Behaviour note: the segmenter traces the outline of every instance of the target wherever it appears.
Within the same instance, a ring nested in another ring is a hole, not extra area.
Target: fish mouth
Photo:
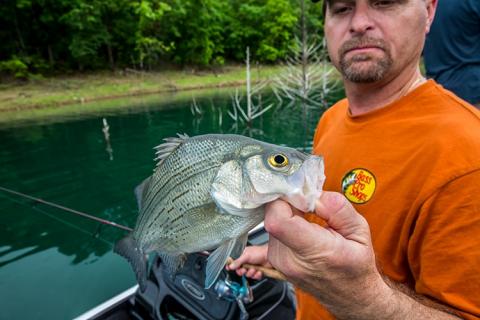
[[[322,190],[325,179],[324,170],[324,163],[323,158],[319,156],[311,155],[304,162],[300,169],[292,175],[287,178],[287,183],[292,187],[291,191],[280,198],[290,203],[290,204],[296,208],[304,212],[310,212],[314,211],[316,201],[322,193]]]

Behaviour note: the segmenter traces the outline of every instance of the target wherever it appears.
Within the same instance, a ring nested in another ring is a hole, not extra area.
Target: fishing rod
[[[107,220],[99,218],[95,216],[57,204],[35,197],[16,191],[0,186],[0,191],[12,194],[46,205],[81,216],[101,223],[107,225],[131,232],[133,229],[129,227]],[[255,266],[248,264],[243,264],[243,267],[250,268],[255,268],[258,270],[263,272],[265,276],[281,280],[285,280],[286,278],[284,275],[276,270],[259,266]],[[210,252],[204,251],[199,253],[205,256],[209,256]],[[234,260],[230,258],[227,263],[230,263]]]
[[[127,231],[132,231],[133,229],[129,227],[107,220],[99,218],[95,216],[57,204],[35,197],[16,191],[0,186],[0,190],[5,192],[19,196],[36,202],[56,208],[65,211],[87,218],[98,222],[107,225],[121,229]]]

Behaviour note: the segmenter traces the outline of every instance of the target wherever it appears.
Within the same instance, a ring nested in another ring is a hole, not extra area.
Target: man
[[[262,277],[256,269],[246,270],[240,267],[243,263],[270,265],[283,272],[297,288],[297,319],[480,319],[480,198],[477,194],[480,187],[480,112],[431,80],[427,81],[421,76],[418,65],[423,45],[435,12],[436,0],[329,0],[326,4],[324,29],[331,61],[342,74],[347,98],[337,103],[321,117],[314,139],[314,153],[323,155],[325,160],[326,190],[319,199],[313,214],[297,212],[281,199],[272,203],[266,208],[265,225],[270,235],[268,246],[247,248],[242,256],[227,267],[254,278]]]
[[[427,76],[433,79],[465,100],[480,108],[480,0],[441,0],[438,5],[435,20],[427,37],[424,52],[424,58]]]

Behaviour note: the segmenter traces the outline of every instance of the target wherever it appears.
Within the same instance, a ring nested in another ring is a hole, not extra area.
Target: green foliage
[[[99,0],[13,0],[0,7],[0,61],[21,61],[30,73],[75,69],[100,69],[122,67],[149,69],[169,64],[208,66],[221,65],[228,61],[244,61],[246,46],[250,47],[253,61],[276,62],[285,58],[298,30],[300,0]],[[306,0],[308,25],[317,29],[323,27],[321,7]],[[24,72],[18,63],[18,72]],[[16,60],[11,57],[22,57]]]
[[[28,70],[28,66],[21,60],[17,57],[16,58],[15,56],[10,59],[5,61],[1,61],[0,64],[0,73],[5,73],[18,79],[24,79],[28,78],[29,73]]]
[[[159,27],[164,13],[170,11],[171,7],[166,3],[156,0],[142,0],[139,2],[130,3],[136,16],[137,25],[135,35],[135,49],[137,56],[137,60],[142,68],[143,68],[145,62],[149,66],[158,62],[161,55],[170,50],[172,45],[165,44],[165,41],[160,38]]]
[[[305,0],[306,14],[306,23],[307,31],[309,34],[309,38],[315,39],[316,41],[320,41],[323,37],[323,32],[324,21],[321,2],[317,3],[313,3],[309,0]]]
[[[33,56],[19,57],[14,55],[9,60],[0,61],[0,73],[13,77],[16,79],[37,79],[41,76],[41,72],[45,72],[49,67],[47,63],[42,59],[37,56]]]
[[[208,65],[213,63],[220,64],[224,62],[224,27],[227,15],[230,12],[228,4],[224,1],[212,0],[170,0],[166,1],[172,10],[166,12],[158,26],[159,32],[158,36],[171,46],[166,58],[180,64],[185,64]]]
[[[80,0],[70,1],[70,9],[60,19],[68,28],[70,36],[68,47],[72,56],[81,69],[86,65],[95,66],[104,64],[108,59],[110,64],[114,64],[114,59],[112,49],[114,45],[116,36],[120,35],[120,41],[126,41],[121,36],[129,36],[121,29],[129,26],[122,25],[117,22],[124,18],[128,18],[129,12],[127,11],[129,7],[130,1],[120,0],[92,0],[88,1]]]
[[[237,59],[243,59],[246,45],[251,47],[253,59],[263,62],[273,62],[285,57],[288,51],[288,47],[293,44],[294,36],[298,20],[298,14],[294,2],[287,0],[257,0],[237,1],[231,0],[233,11],[238,13],[230,22],[227,41],[228,51]]]
[[[299,18],[295,15],[295,11],[290,2],[286,0],[268,0],[264,8],[264,18],[262,28],[268,36],[264,37],[260,42],[257,54],[261,60],[269,61],[272,62],[285,57],[288,51],[289,46],[293,45],[293,34]]]

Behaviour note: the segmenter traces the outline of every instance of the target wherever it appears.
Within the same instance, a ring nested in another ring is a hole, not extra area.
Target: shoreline
[[[92,117],[108,117],[114,115],[126,113],[135,113],[166,108],[169,108],[179,103],[190,103],[194,97],[198,99],[227,95],[235,88],[224,86],[218,87],[201,88],[188,90],[164,91],[159,93],[153,92],[145,94],[141,93],[137,95],[126,95],[115,98],[109,97],[103,97],[92,101],[71,103],[47,107],[23,109],[18,111],[10,111],[0,112],[0,130],[23,127],[33,125],[40,125],[61,122],[70,122]]]
[[[27,104],[20,107],[10,107],[0,108],[0,119],[2,113],[34,110],[52,108],[58,108],[64,106],[76,105],[80,104],[89,103],[107,100],[114,100],[124,98],[131,98],[145,95],[149,95],[165,93],[175,93],[193,91],[199,91],[207,89],[213,89],[217,88],[221,89],[234,87],[244,85],[247,81],[238,81],[234,82],[222,83],[215,85],[197,86],[185,87],[178,89],[167,89],[147,90],[143,91],[141,90],[122,94],[101,96],[89,98],[83,98],[76,101],[67,100],[54,102],[52,105],[34,104]]]
[[[200,72],[196,73],[183,71],[141,72],[103,72],[88,74],[81,74],[69,76],[60,76],[31,81],[24,83],[14,83],[0,84],[0,116],[5,113],[25,111],[59,107],[76,104],[144,95],[188,91],[200,89],[242,86],[246,83],[244,66],[227,66],[220,72]],[[252,82],[267,81],[282,72],[284,66],[264,66],[252,71]]]
[[[16,83],[0,84],[0,129],[23,126],[38,123],[45,123],[65,121],[88,117],[126,112],[137,112],[148,105],[161,103],[168,104],[178,101],[191,101],[196,95],[203,97],[233,93],[236,89],[245,90],[245,66],[226,66],[219,72],[211,72],[166,71],[146,73],[142,72],[110,72],[61,76],[36,80],[21,84]],[[285,70],[285,66],[281,65],[255,67],[251,71],[251,83],[266,82],[271,81]]]

